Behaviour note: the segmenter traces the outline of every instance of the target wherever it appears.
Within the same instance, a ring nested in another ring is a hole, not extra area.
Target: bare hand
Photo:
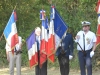
[[[10,59],[8,55],[7,58],[8,63]]]

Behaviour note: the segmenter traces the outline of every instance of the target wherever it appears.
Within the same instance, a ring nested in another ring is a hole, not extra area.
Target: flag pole
[[[1,40],[2,39],[4,34],[2,32],[2,35],[0,37],[0,42]]]
[[[14,10],[15,10],[17,6],[17,2],[14,8]]]
[[[50,4],[51,6],[52,4],[52,0],[48,0],[48,1]]]

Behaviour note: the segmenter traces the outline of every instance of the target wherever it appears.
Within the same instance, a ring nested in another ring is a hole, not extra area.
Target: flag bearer
[[[82,30],[78,32],[76,36],[76,40],[74,40],[78,43],[77,46],[78,54],[80,69],[81,75],[87,75],[92,75],[92,57],[93,57],[96,46],[96,39],[95,32],[94,34],[91,30],[90,32],[90,27],[91,23],[87,21],[83,21],[82,24]],[[86,73],[86,68],[87,70],[87,74]]]

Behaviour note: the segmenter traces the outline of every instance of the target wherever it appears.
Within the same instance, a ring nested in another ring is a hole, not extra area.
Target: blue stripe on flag
[[[48,29],[48,18],[44,19],[46,20],[42,20],[42,26],[46,29]]]
[[[36,40],[36,37],[35,32],[34,30],[28,38],[27,38],[26,42],[28,50],[30,50],[31,47],[32,49],[32,45],[35,44]]]
[[[4,30],[4,35],[6,39],[7,39],[10,33],[11,33],[11,28],[13,27],[11,27],[14,22],[15,22],[14,13],[15,12],[12,12],[11,16]]]
[[[100,14],[97,15],[100,16]]]
[[[46,22],[45,20],[46,25],[45,28],[48,29],[48,18],[46,16]]]
[[[63,36],[65,32],[68,28],[66,24],[63,20],[55,8],[55,13],[54,26],[54,30],[57,35],[61,38],[63,37],[61,36]]]

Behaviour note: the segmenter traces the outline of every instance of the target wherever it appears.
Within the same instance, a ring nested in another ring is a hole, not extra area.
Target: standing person
[[[61,75],[69,75],[69,59],[70,61],[73,57],[73,38],[71,34],[70,33],[66,33],[63,38],[61,43],[56,53],[57,57],[58,57],[58,61],[60,66],[60,71]]]
[[[35,30],[36,37],[37,43],[38,55],[38,64],[35,68],[35,75],[47,75],[47,61],[44,63],[43,64],[41,68],[39,64],[40,64],[40,49],[41,39],[40,41],[41,35],[41,31],[40,27],[36,27]]]
[[[75,40],[77,43],[77,49],[79,52],[78,53],[79,63],[80,67],[81,75],[86,75],[86,67],[87,69],[87,75],[92,75],[92,57],[94,54],[94,53],[96,46],[96,38],[95,34],[91,31],[90,30],[90,25],[91,23],[87,21],[83,21],[82,24],[82,26],[83,30],[79,31],[76,36],[76,40]]]
[[[22,50],[21,52],[22,44],[22,39],[19,35],[18,37],[19,41],[18,45],[17,43],[14,50],[14,56],[12,53],[11,48],[8,44],[7,42],[6,45],[6,49],[7,59],[9,63],[10,75],[14,75],[14,65],[16,60],[16,63],[17,75],[21,75],[21,56]]]

